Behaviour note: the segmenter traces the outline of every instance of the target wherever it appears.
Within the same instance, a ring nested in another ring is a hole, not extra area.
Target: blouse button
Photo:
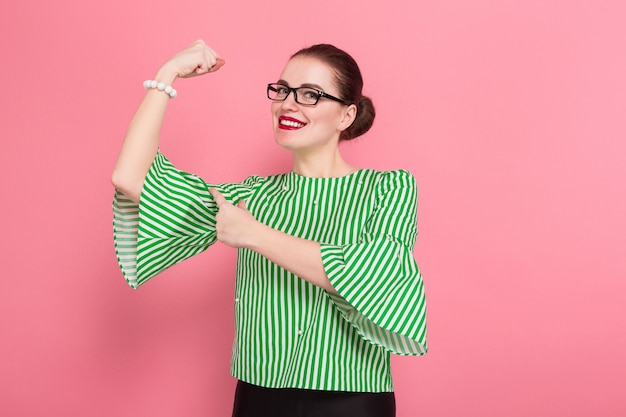
[[[240,302],[240,298],[235,298],[235,302],[238,303]]]
[[[298,335],[302,335],[303,334],[303,330],[299,329],[297,332]]]
[[[286,191],[288,190],[288,186],[287,185],[283,185],[283,190]]]
[[[317,205],[318,203],[317,199],[316,201],[315,199],[313,202],[314,205]]]
[[[359,180],[358,183],[359,184],[361,185],[365,182],[363,180]]]

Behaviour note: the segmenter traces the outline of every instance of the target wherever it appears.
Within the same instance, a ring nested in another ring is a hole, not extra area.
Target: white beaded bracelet
[[[144,81],[143,85],[145,89],[157,89],[160,91],[162,91],[167,94],[170,98],[174,98],[177,97],[177,91],[171,86],[167,86],[163,83],[162,82],[158,82],[155,80],[148,80]]]

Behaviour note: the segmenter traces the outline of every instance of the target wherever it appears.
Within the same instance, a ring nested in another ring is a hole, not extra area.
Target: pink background
[[[309,4],[283,1],[185,1],[175,7],[171,1],[43,2],[4,0],[0,12],[0,154],[2,213],[0,316],[0,415],[5,416],[230,416],[235,381],[228,374],[233,327],[232,302],[235,251],[221,245],[174,268],[135,292],[126,285],[116,264],[112,240],[110,174],[129,120],[143,94],[142,84],[171,53],[202,37],[226,59],[226,67],[212,76],[177,82],[180,97],[171,103],[161,149],[180,167],[214,181],[238,181],[253,173],[263,175],[290,169],[289,154],[274,145],[264,84],[276,80],[289,54],[311,43],[332,42],[353,54],[363,69],[367,91],[378,108],[376,123],[367,136],[344,147],[346,158],[357,165],[381,169],[406,168],[415,174],[420,188],[419,234],[416,255],[425,277],[429,306],[429,354],[420,358],[393,358],[399,416],[626,416],[624,377],[626,373],[626,120],[626,8],[623,1],[474,0],[379,2],[318,0]]]

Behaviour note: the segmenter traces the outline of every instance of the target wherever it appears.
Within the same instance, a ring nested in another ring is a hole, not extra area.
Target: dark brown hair
[[[348,104],[355,104],[357,107],[357,113],[355,119],[351,125],[341,133],[340,140],[350,140],[362,135],[370,129],[373,123],[375,116],[375,110],[372,101],[367,97],[362,95],[363,79],[359,68],[355,60],[346,52],[330,44],[318,44],[302,49],[294,54],[290,57],[303,56],[315,58],[326,64],[332,68],[336,77],[336,85],[339,90],[338,96]]]

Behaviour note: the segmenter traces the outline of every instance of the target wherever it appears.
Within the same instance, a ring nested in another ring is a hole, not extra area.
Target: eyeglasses
[[[294,100],[299,104],[312,106],[317,104],[320,98],[324,97],[338,102],[345,105],[349,104],[340,99],[315,88],[309,87],[301,87],[293,88],[277,83],[271,83],[267,85],[267,96],[270,100],[277,101],[285,101],[290,93],[293,91],[294,95]]]

